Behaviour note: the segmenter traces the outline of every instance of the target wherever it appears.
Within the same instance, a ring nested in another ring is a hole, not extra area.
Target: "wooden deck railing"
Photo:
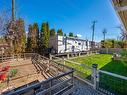
[[[24,55],[23,59],[24,58],[30,58],[32,60],[33,64],[38,64],[40,67],[40,71],[42,71],[44,73],[51,73],[54,75],[49,77],[48,78],[48,79],[44,81],[36,83],[37,84],[27,85],[27,87],[25,87],[18,89],[16,87],[16,91],[15,89],[13,89],[8,92],[7,91],[7,95],[20,95],[25,93],[28,94],[28,93],[40,95],[57,95],[61,94],[61,95],[65,92],[69,94],[65,94],[68,95],[74,91],[72,91],[73,89],[73,74],[74,70],[71,68],[63,65],[58,62],[51,60],[45,57],[38,54],[32,53],[31,54],[27,53],[22,55]],[[54,68],[56,71],[55,73],[53,70]],[[20,56],[19,58],[21,58]]]

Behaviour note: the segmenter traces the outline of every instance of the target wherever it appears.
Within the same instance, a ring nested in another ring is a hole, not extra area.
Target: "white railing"
[[[123,76],[113,73],[101,70],[99,70],[98,73],[100,72],[111,76],[125,80],[127,80],[127,77]]]
[[[127,88],[127,77],[125,76],[120,75],[113,73],[101,70],[98,70],[97,77],[98,81],[97,82],[97,89],[102,92],[108,95],[125,95],[126,91],[127,91],[126,86]]]

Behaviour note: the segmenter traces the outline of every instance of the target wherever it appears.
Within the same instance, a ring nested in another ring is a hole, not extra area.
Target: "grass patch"
[[[91,65],[95,63],[98,64],[98,69],[104,70],[107,71],[121,75],[126,76],[127,76],[127,62],[123,61],[116,61],[112,60],[112,55],[106,54],[95,54],[97,55],[93,55],[84,57],[80,57],[73,59],[69,59],[72,61],[84,64],[88,66],[93,66]],[[82,67],[68,62],[66,62],[67,65],[75,68],[80,71],[83,71],[84,73],[84,68],[80,68]]]
[[[98,55],[94,55],[83,57],[79,57],[74,59],[70,59],[70,61],[78,62],[79,63],[84,64],[91,67],[94,63],[98,64],[98,69],[99,69],[110,72],[124,76],[127,76],[127,62],[125,61],[116,61],[112,60],[112,55],[106,54],[96,54]],[[126,80],[122,80],[108,75],[106,74],[101,74],[100,79],[100,85],[99,83],[100,87],[101,87],[109,91],[119,95],[124,95],[126,93],[127,89],[127,82]],[[69,63],[71,62],[66,62],[65,64],[76,69],[78,71],[76,72],[75,73],[75,74],[84,78],[86,78],[90,79],[90,77],[92,73],[91,69],[85,68],[77,64]]]

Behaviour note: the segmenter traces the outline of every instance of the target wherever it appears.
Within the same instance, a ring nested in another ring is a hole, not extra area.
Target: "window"
[[[81,45],[81,43],[78,43],[78,45]]]

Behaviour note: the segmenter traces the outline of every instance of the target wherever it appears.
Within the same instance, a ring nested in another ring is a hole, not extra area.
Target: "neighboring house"
[[[91,47],[90,42],[90,41],[78,38],[79,37],[70,37],[55,35],[57,36],[54,36],[50,37],[49,46],[49,47],[53,49],[53,52],[58,53],[73,52],[85,51],[90,50]]]

